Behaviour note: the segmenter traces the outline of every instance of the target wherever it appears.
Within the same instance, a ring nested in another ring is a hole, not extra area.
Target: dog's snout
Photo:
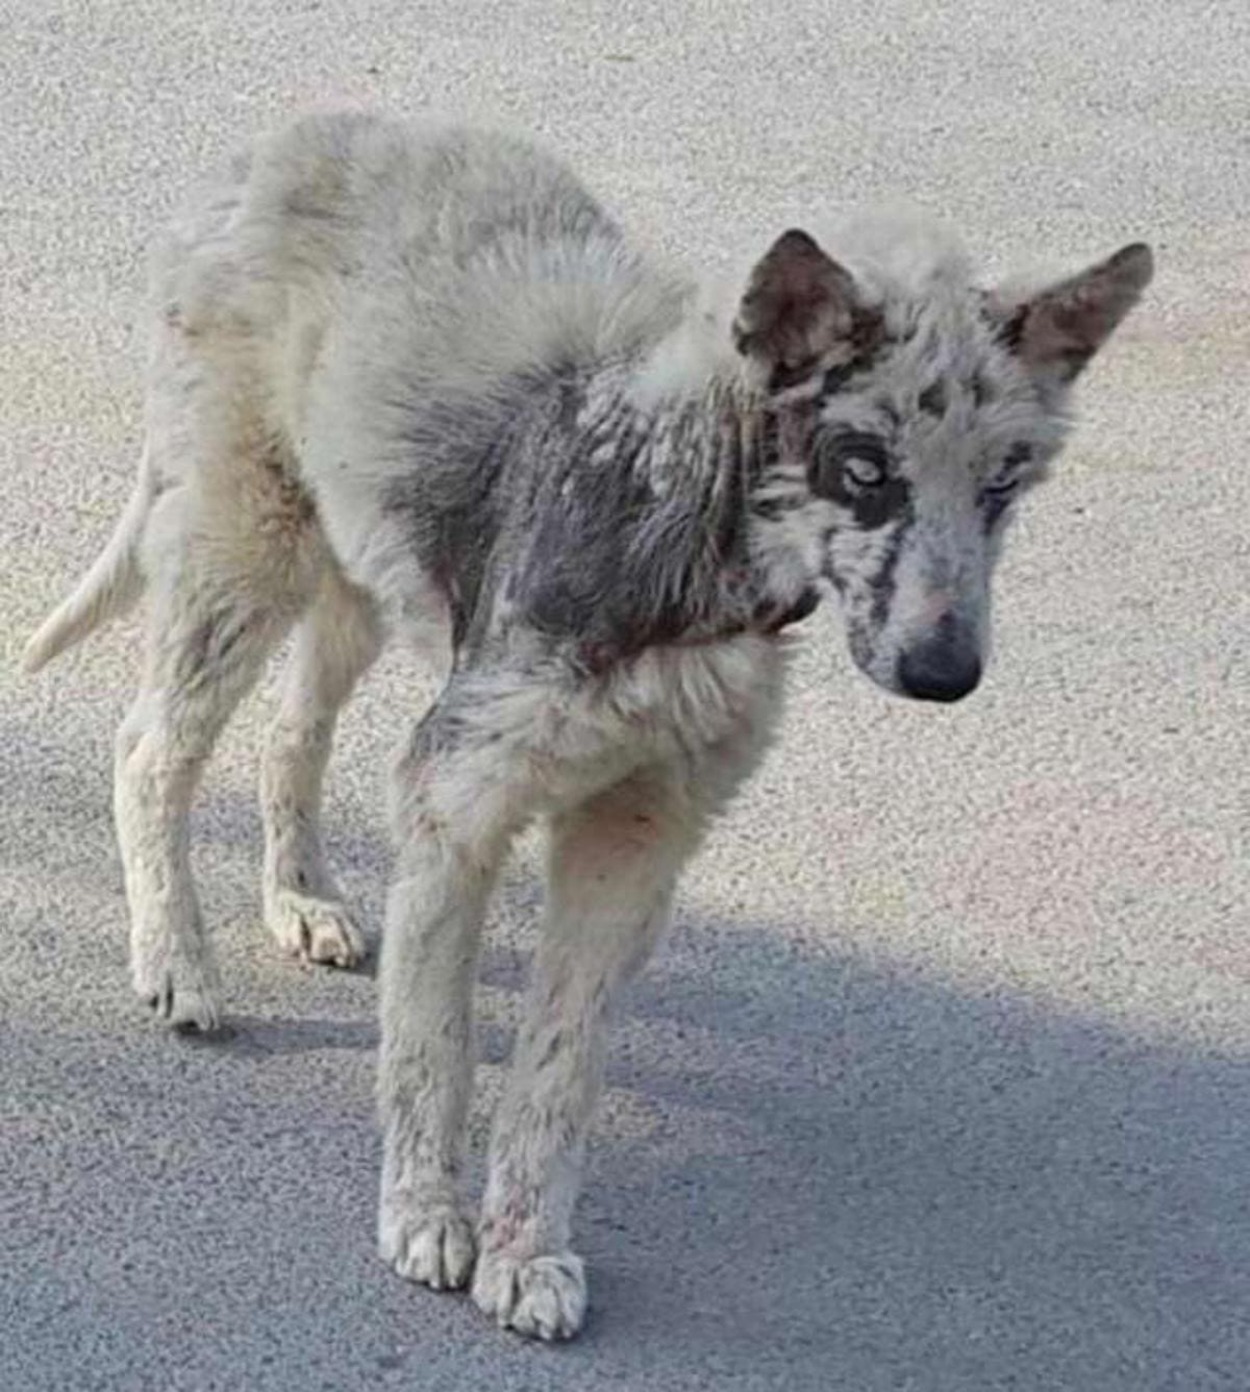
[[[897,671],[899,685],[906,694],[917,699],[951,702],[961,699],[975,689],[981,679],[982,665],[979,652],[971,637],[947,621],[940,625],[936,634],[904,652],[898,660]]]

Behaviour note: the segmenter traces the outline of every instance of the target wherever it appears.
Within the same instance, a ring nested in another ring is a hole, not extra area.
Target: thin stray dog
[[[502,1325],[544,1339],[572,1336],[585,1318],[586,1278],[569,1236],[587,1126],[599,1091],[608,1005],[661,935],[679,872],[709,823],[759,761],[778,717],[791,625],[830,587],[840,599],[855,664],[886,690],[953,702],[978,685],[987,642],[989,581],[1007,517],[1065,440],[1069,385],[1149,284],[1152,254],[1140,243],[1041,290],[978,289],[965,256],[945,233],[890,219],[853,224],[826,251],[805,231],[785,231],[756,263],[726,314],[643,257],[563,165],[524,142],[494,133],[336,113],[305,118],[258,146],[177,222],[156,259],[145,443],[137,488],[106,551],[26,650],[32,670],[150,591],[143,684],[117,738],[115,812],[130,909],[135,989],[173,1025],[212,1032],[221,1020],[218,983],[188,863],[188,805],[216,737],[280,640],[297,624],[294,654],[262,767],[265,920],[283,948],[312,961],[354,966],[365,947],[324,862],[317,822],[335,716],[388,635],[437,653],[448,675],[396,763],[392,819],[398,859],[381,952],[381,1254],[401,1275],[439,1289],[465,1286]],[[538,816],[550,825],[548,904],[528,1007],[494,1129],[481,1220],[471,1224],[459,1186],[471,1069],[471,993],[486,902],[512,837]]]

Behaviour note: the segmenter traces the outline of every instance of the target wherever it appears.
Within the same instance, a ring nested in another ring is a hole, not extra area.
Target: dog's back
[[[179,324],[193,332],[233,330],[279,356],[268,364],[279,376],[309,372],[326,334],[342,335],[372,363],[403,373],[411,386],[439,393],[481,393],[490,381],[557,361],[600,361],[654,342],[680,320],[685,288],[659,271],[627,243],[618,228],[563,163],[530,143],[500,132],[344,112],[303,117],[235,162],[226,181],[196,196],[158,254],[153,289],[166,316],[176,304]]]

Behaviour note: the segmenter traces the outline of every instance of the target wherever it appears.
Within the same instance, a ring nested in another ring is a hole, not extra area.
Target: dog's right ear
[[[881,316],[862,304],[852,275],[826,254],[809,234],[795,228],[784,233],[754,268],[733,326],[734,343],[740,353],[759,366],[771,390],[799,383],[820,366],[848,362],[871,348],[881,334]]]

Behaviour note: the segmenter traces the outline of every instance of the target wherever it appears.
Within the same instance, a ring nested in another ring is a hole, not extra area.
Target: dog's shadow
[[[1234,1121],[1250,1103],[1250,1074],[1239,1060],[1157,1047],[1000,993],[966,994],[835,951],[788,949],[777,930],[686,919],[670,948],[635,990],[617,1026],[607,1097],[577,1227],[592,1275],[593,1316],[583,1338],[551,1365],[545,1387],[577,1386],[607,1366],[629,1387],[684,1387],[710,1376],[723,1387],[993,1389],[1080,1392],[1233,1386],[1232,1368],[1245,1365],[1250,1232],[1243,1187],[1248,1157]],[[243,1020],[236,1048],[256,1053],[369,1047],[376,1037],[371,1024]],[[514,948],[496,948],[483,964],[486,985],[509,996],[524,988],[525,964]],[[487,1023],[481,1049],[487,1065],[507,1062],[509,1032]]]
[[[683,1365],[672,1387],[719,1368],[727,1385],[875,1389],[1152,1389],[1232,1386],[1250,1351],[1250,1224],[1244,1118],[1250,1098],[1250,1070],[1236,1059],[1165,1049],[996,993],[964,994],[839,953],[787,950],[775,932],[694,923],[636,994],[613,1084],[647,1101],[601,1142],[582,1217],[598,1312],[583,1348],[644,1368],[640,1348]]]

